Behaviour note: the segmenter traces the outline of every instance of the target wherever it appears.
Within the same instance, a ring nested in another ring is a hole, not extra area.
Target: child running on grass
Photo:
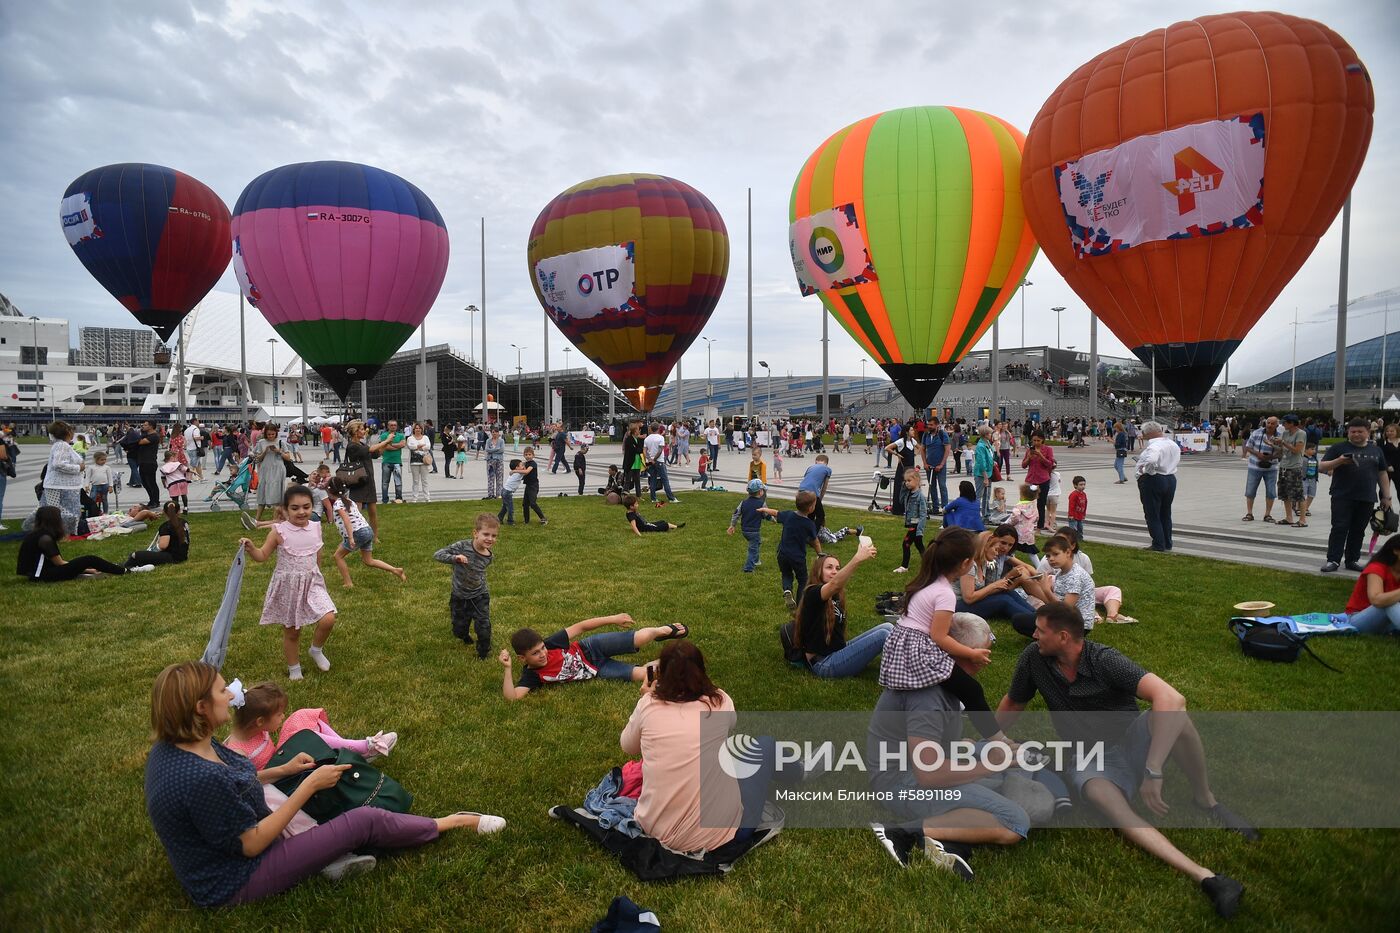
[[[747,555],[743,571],[750,574],[760,564],[761,526],[764,516],[763,509],[765,501],[766,488],[760,480],[752,479],[747,486],[748,496],[739,503],[734,510],[726,533],[732,536],[738,524],[748,544]]]
[[[577,682],[597,678],[638,682],[644,679],[646,669],[615,660],[617,655],[629,654],[654,641],[665,641],[689,636],[687,625],[677,623],[628,631],[602,633],[581,638],[584,633],[609,625],[630,628],[634,623],[630,614],[620,614],[583,620],[542,639],[534,629],[520,629],[511,636],[511,646],[524,664],[520,679],[512,685],[512,663],[510,650],[503,649],[498,657],[504,667],[502,694],[509,701],[523,699],[531,690],[551,684]]]
[[[358,552],[364,564],[393,574],[406,583],[406,573],[403,568],[394,566],[372,556],[374,545],[374,532],[362,515],[358,506],[347,494],[347,488],[343,480],[336,476],[328,485],[324,508],[341,533],[342,539],[333,556],[341,575],[344,588],[354,588],[346,558],[349,554]]]
[[[698,480],[702,490],[711,485],[710,472],[709,474],[710,460],[708,450],[701,451],[697,466],[697,476],[690,479],[692,485]]]
[[[637,511],[638,497],[634,494],[629,493],[623,497],[621,504],[627,509],[626,519],[634,529],[634,533],[639,536],[645,532],[666,532],[684,527],[685,523],[675,524],[663,521],[649,522],[643,519]]]
[[[509,474],[503,483],[501,492],[502,504],[497,516],[498,521],[504,520],[506,525],[514,525],[514,501],[515,493],[520,490],[526,473],[521,469],[522,461],[518,458],[512,458],[509,463]]]
[[[818,554],[823,553],[816,527],[811,518],[817,504],[817,496],[809,490],[802,490],[797,493],[794,504],[796,509],[780,511],[765,507],[757,511],[778,521],[783,527],[777,549],[777,561],[785,603],[790,611],[796,608],[795,594],[805,590],[807,580],[806,551],[810,545]]]
[[[472,538],[459,541],[435,552],[434,559],[440,562],[453,564],[453,578],[449,603],[450,617],[453,633],[467,645],[473,645],[472,628],[475,628],[478,655],[481,660],[488,659],[491,647],[490,596],[485,573],[493,560],[493,549],[499,533],[500,521],[490,513],[481,513],[476,516]]]
[[[257,548],[249,538],[241,538],[239,544],[253,561],[263,563],[276,553],[277,561],[264,601],[261,625],[282,625],[284,657],[290,681],[303,680],[299,646],[302,626],[315,625],[309,655],[321,671],[328,671],[331,666],[322,649],[337,619],[336,608],[328,592],[318,565],[318,554],[322,547],[322,525],[311,521],[314,500],[308,487],[297,485],[285,491],[282,501],[286,521],[274,524],[262,546]]]

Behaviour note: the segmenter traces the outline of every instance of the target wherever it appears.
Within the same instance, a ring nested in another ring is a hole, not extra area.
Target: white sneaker
[[[906,573],[908,568],[902,567],[896,567],[892,572],[896,574]]]
[[[337,859],[322,869],[322,875],[332,882],[339,882],[370,871],[376,867],[377,861],[374,856],[357,854],[352,852]]]
[[[127,568],[127,573],[137,573],[150,572],[155,569],[155,565],[140,565]]]
[[[503,830],[507,824],[505,819],[499,816],[482,814],[472,811],[461,811],[458,815],[478,816],[477,834],[492,834]]]
[[[380,731],[366,739],[371,753],[369,757],[387,757],[395,746],[397,741],[397,733]]]

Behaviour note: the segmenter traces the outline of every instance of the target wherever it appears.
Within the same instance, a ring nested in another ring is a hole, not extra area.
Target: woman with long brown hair
[[[643,831],[674,851],[712,850],[751,833],[758,820],[771,773],[771,751],[765,748],[760,756],[768,767],[759,767],[755,775],[740,782],[720,766],[721,754],[737,715],[732,699],[709,679],[703,655],[692,641],[669,641],[661,652],[654,681],[645,679],[640,686],[642,694],[619,740],[624,753],[642,756],[643,786],[634,817]],[[703,783],[704,813],[700,814]]]
[[[818,555],[812,563],[808,583],[800,598],[793,635],[794,646],[802,651],[809,669],[820,678],[838,678],[856,676],[875,658],[879,656],[893,625],[886,621],[869,629],[847,642],[846,637],[847,615],[845,601],[845,589],[857,566],[876,555],[874,544],[861,544],[849,562],[843,567],[837,557],[831,554]]]

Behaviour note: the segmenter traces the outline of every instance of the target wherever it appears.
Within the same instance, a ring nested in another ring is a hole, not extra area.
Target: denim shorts
[[[361,551],[372,551],[374,543],[374,533],[372,528],[364,527],[354,531],[353,544],[342,535],[341,544],[342,548],[348,552]]]
[[[1264,483],[1266,499],[1277,499],[1277,484],[1278,472],[1277,468],[1265,470],[1249,466],[1247,474],[1245,493],[1246,498],[1255,498],[1261,479]]]
[[[1149,724],[1149,711],[1142,711],[1115,744],[1106,749],[1102,759],[1102,765],[1094,764],[1087,767],[1070,767],[1064,775],[1082,797],[1084,784],[1094,778],[1106,778],[1121,790],[1130,802],[1135,798],[1143,778],[1151,740]]]

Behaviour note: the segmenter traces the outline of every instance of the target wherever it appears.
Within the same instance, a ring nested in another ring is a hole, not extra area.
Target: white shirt
[[[715,445],[719,444],[720,431],[714,426],[705,427],[704,435],[708,444]]]
[[[660,458],[665,442],[664,437],[658,433],[647,434],[643,441],[645,456],[647,461],[654,461]]]
[[[184,437],[187,449],[192,452],[198,444],[198,439],[202,433],[199,428],[192,424],[184,431]]]
[[[411,435],[406,438],[406,444],[407,448],[411,453],[416,451],[425,455],[425,462],[432,447],[432,441],[425,435],[421,437]]]
[[[1142,453],[1138,456],[1135,475],[1175,475],[1181,458],[1180,448],[1175,442],[1163,436],[1158,436],[1148,441]]]

